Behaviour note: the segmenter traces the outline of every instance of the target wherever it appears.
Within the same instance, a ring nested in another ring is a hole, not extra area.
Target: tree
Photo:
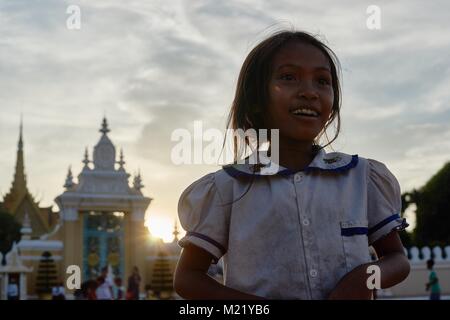
[[[444,167],[435,174],[421,189],[406,193],[402,197],[402,201],[404,206],[403,210],[405,210],[409,204],[415,203],[417,207],[416,214],[416,226],[413,235],[413,243],[417,246],[444,246],[450,244],[450,161]]]
[[[161,250],[158,252],[158,256],[154,264],[152,281],[150,287],[158,298],[162,298],[164,292],[170,296],[172,295],[173,289],[173,278],[169,261],[166,254]]]
[[[3,255],[3,261],[0,261],[1,265],[6,264],[5,255],[10,251],[12,247],[14,242],[19,242],[21,238],[21,224],[16,221],[13,215],[6,212],[0,211],[0,251]]]
[[[57,275],[56,266],[50,252],[47,251],[42,254],[39,265],[38,270],[36,285],[36,292],[41,295],[50,294],[53,286],[57,285]]]

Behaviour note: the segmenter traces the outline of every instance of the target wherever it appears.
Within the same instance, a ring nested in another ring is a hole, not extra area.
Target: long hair
[[[297,41],[315,46],[323,53],[329,62],[332,76],[332,85],[334,93],[334,101],[330,116],[323,129],[316,138],[313,144],[320,149],[324,148],[337,139],[340,131],[340,120],[341,90],[340,83],[341,69],[339,61],[334,52],[326,45],[321,41],[308,33],[300,31],[288,31],[285,30],[276,32],[253,48],[246,58],[241,68],[239,75],[234,98],[228,118],[227,123],[227,129],[236,130],[241,129],[245,131],[253,128],[258,134],[260,129],[268,129],[264,119],[264,115],[267,110],[267,103],[269,100],[269,84],[272,74],[272,62],[275,55],[283,46],[293,41]],[[235,163],[245,155],[248,148],[259,150],[260,142],[257,134],[256,141],[251,141],[246,137],[241,141],[237,141],[236,137],[233,137],[233,157]],[[335,131],[335,135],[330,141],[326,132],[327,128],[332,124],[335,119],[337,119]],[[322,146],[319,145],[320,138],[325,135],[328,143]],[[256,146],[251,144],[256,142]]]

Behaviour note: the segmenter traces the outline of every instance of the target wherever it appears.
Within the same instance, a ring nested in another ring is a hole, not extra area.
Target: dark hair
[[[427,266],[432,267],[434,266],[434,260],[432,259],[428,259],[427,262]]]
[[[314,145],[318,146],[318,141],[324,133],[329,143],[318,148],[321,149],[329,145],[338,138],[340,127],[340,115],[341,95],[340,80],[341,70],[339,60],[333,51],[321,41],[314,36],[308,33],[300,31],[291,31],[283,30],[274,33],[269,37],[258,44],[247,56],[241,68],[237,83],[235,95],[228,118],[227,124],[227,128],[235,130],[240,129],[244,131],[251,129],[255,129],[258,134],[258,129],[262,129],[267,128],[264,119],[264,114],[267,108],[269,82],[272,75],[272,62],[275,55],[280,49],[289,43],[298,41],[312,45],[320,50],[325,56],[329,62],[332,76],[332,85],[334,93],[334,101],[330,117],[324,128],[319,134],[318,138],[314,141]],[[326,132],[327,127],[337,118],[336,134],[330,142]],[[233,141],[234,155],[234,161],[235,163],[242,154],[242,149],[238,147],[236,141]],[[247,138],[244,142],[245,147],[250,146]]]

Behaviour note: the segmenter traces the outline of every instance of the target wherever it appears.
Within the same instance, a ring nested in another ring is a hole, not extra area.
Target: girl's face
[[[325,55],[315,46],[297,41],[289,43],[280,49],[274,56],[272,67],[272,74],[269,84],[269,100],[265,120],[268,128],[279,129],[280,140],[286,139],[307,142],[312,142],[324,127],[330,116],[332,109],[334,98],[330,65]]]

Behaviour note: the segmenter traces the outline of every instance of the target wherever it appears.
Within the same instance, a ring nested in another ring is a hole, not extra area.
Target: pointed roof
[[[36,237],[48,232],[51,225],[50,219],[53,212],[50,207],[48,208],[40,208],[38,204],[28,190],[27,185],[25,172],[23,151],[24,147],[23,138],[23,123],[21,118],[17,155],[17,159],[15,169],[14,179],[9,193],[4,196],[3,205],[4,209],[15,217],[18,222],[22,223],[27,213],[32,230],[32,236]]]
[[[14,177],[11,188],[8,194],[5,195],[4,200],[4,204],[5,208],[9,211],[14,211],[17,207],[22,199],[28,192],[25,171],[24,167],[23,144],[23,123],[21,117],[19,138],[18,145],[16,163]]]
[[[114,145],[106,133],[110,132],[106,118],[103,118],[102,127],[99,131],[103,134],[94,149],[93,160],[94,165],[94,169],[102,170],[107,171],[115,171],[116,155],[116,150]]]

